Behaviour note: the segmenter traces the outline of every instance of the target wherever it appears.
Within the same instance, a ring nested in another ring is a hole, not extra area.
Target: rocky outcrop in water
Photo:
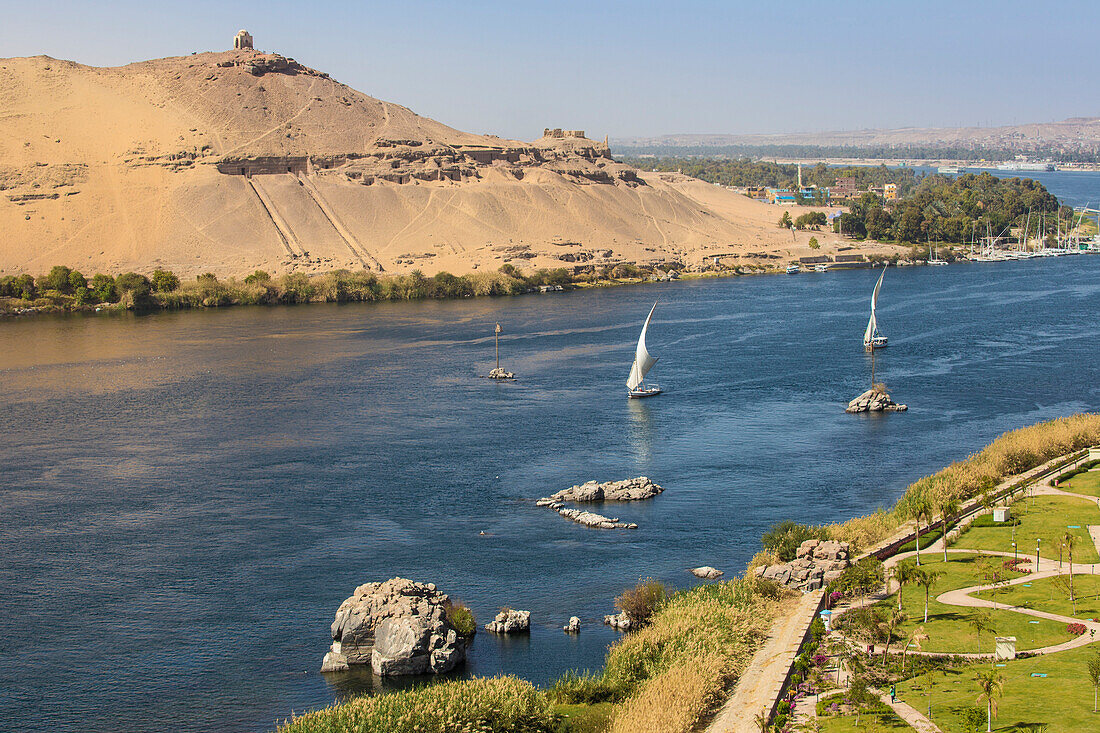
[[[637,529],[638,525],[634,523],[622,522],[616,517],[607,517],[601,514],[564,507],[559,504],[544,505],[549,506],[559,513],[559,515],[588,527],[603,529]]]
[[[835,541],[807,540],[800,545],[794,560],[787,563],[756,567],[756,573],[759,577],[773,581],[791,588],[807,592],[820,589],[840,576],[843,570],[850,565],[850,549],[848,543]]]
[[[604,624],[609,625],[616,629],[623,631],[629,630],[633,625],[631,620],[625,612],[620,612],[619,614],[605,615],[604,620]]]
[[[664,489],[644,476],[618,481],[601,482],[591,481],[571,487],[539,500],[538,505],[543,506],[565,502],[626,501],[646,500],[662,493]]]
[[[637,529],[637,523],[622,522],[618,519],[591,512],[565,507],[566,502],[620,501],[625,502],[649,499],[663,492],[663,488],[643,476],[630,479],[600,483],[595,481],[590,481],[558,492],[550,496],[538,499],[535,505],[553,509],[566,518],[589,527],[605,529],[619,528],[626,529]]]
[[[895,403],[887,393],[876,388],[871,388],[849,402],[845,412],[850,413],[877,412],[902,412],[907,411],[907,405]]]
[[[467,639],[458,635],[449,620],[450,598],[430,583],[419,583],[403,578],[394,578],[383,582],[366,583],[356,588],[354,593],[340,605],[331,628],[333,643],[323,662],[322,672],[342,670],[357,664],[371,664],[373,671],[380,676],[434,674],[450,671],[464,661]]]
[[[705,579],[713,579],[723,576],[724,572],[710,566],[701,566],[690,570],[691,573],[697,577]]]
[[[573,615],[562,629],[567,633],[575,634],[580,632],[580,618]]]
[[[484,627],[486,631],[499,634],[528,633],[530,629],[530,611],[507,609],[503,609],[492,622],[487,623]]]

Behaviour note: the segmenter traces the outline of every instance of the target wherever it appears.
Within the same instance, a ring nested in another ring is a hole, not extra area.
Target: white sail
[[[646,348],[645,338],[648,327],[657,304],[655,303],[644,323],[637,345],[635,358],[626,384],[630,390],[636,389],[643,381],[645,376],[658,359],[650,355]]]
[[[877,333],[877,321],[876,314],[877,300],[884,277],[888,263],[884,267],[873,291],[871,302],[871,311],[870,316],[864,337],[864,344],[869,345],[874,337]]]

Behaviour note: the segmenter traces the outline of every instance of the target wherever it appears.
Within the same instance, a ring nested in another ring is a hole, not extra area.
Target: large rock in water
[[[849,413],[878,412],[900,412],[907,411],[907,405],[897,403],[892,400],[889,394],[877,388],[872,388],[850,401],[845,411]]]
[[[356,588],[354,594],[345,600],[338,609],[331,630],[333,643],[323,662],[322,671],[337,671],[353,664],[370,664],[377,675],[392,675],[439,673],[450,670],[465,660],[466,639],[460,637],[450,624],[447,613],[451,600],[432,583],[419,583],[403,578],[394,578],[383,582],[366,583]]]
[[[539,501],[543,506],[550,503],[607,501],[635,501],[649,499],[663,492],[663,488],[644,476],[618,481],[601,482],[591,481],[560,491]]]
[[[488,632],[501,634],[522,633],[530,632],[530,611],[505,609],[498,613],[494,620],[484,627]]]

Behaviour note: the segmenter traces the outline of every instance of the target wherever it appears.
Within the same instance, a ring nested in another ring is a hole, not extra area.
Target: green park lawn
[[[1068,480],[1061,482],[1057,488],[1075,493],[1077,493],[1100,497],[1100,470],[1093,470],[1076,475]]]
[[[554,712],[563,718],[560,733],[602,733],[610,728],[610,724],[616,708],[612,703],[597,703],[595,704],[557,704],[553,706]]]
[[[1042,539],[1040,554],[1043,558],[1058,560],[1061,542],[1060,538],[1068,529],[1077,539],[1074,551],[1074,562],[1095,563],[1100,560],[1086,526],[1100,524],[1100,511],[1091,501],[1059,496],[1038,496],[1019,501],[1012,505],[1012,511],[1019,520],[1014,533],[1012,524],[972,527],[962,535],[952,547],[956,549],[979,549],[1012,553],[1014,537],[1021,557],[1035,557],[1036,538]],[[1069,525],[1076,525],[1078,529],[1069,529]]]
[[[921,651],[941,653],[993,653],[995,636],[1017,636],[1017,649],[1022,651],[1061,643],[1074,637],[1065,630],[1064,624],[1043,619],[1036,624],[1029,623],[1032,619],[1022,614],[1001,609],[989,611],[994,627],[992,631],[983,633],[980,644],[968,622],[980,610],[947,605],[937,602],[936,596],[949,590],[982,584],[978,555],[949,554],[949,561],[944,564],[942,555],[932,553],[922,557],[922,569],[945,572],[930,592],[928,623],[923,622],[924,606],[924,588],[911,584],[902,591],[903,610],[909,617],[898,629],[897,636],[906,639],[917,626],[923,626],[929,638],[921,644]],[[1006,589],[982,591],[981,597],[999,602],[1007,598]],[[888,610],[898,607],[896,594],[876,604],[881,608]],[[1005,571],[1005,579],[1020,577],[1019,573]],[[894,648],[900,649],[906,642],[902,640],[894,642]]]
[[[1100,714],[1093,714],[1093,688],[1086,677],[1086,662],[1100,646],[1091,644],[1056,654],[1005,662],[1005,667],[1000,669],[1004,676],[1004,695],[998,701],[999,712],[993,723],[994,731],[1024,733],[1028,724],[1047,723],[1051,732],[1100,730]],[[960,715],[965,708],[978,707],[976,700],[979,693],[974,673],[990,668],[988,662],[952,670],[939,675],[934,680],[931,692],[933,711],[932,721],[946,733],[965,733]],[[922,712],[927,713],[928,689],[924,677],[920,676],[897,684],[898,697]],[[1047,674],[1046,678],[1031,677],[1033,673]]]
[[[1006,603],[1052,613],[1084,619],[1100,617],[1100,576],[1090,575],[1074,575],[1074,592],[1077,597],[1076,612],[1072,603],[1068,598],[1067,589],[1062,587],[1053,577],[1036,580],[1026,587],[1022,584],[1007,587],[999,598]]]
[[[828,716],[819,716],[818,720],[822,733],[866,733],[870,730],[876,730],[891,731],[911,731],[912,729],[903,721],[887,706],[878,703],[873,711],[862,713],[858,718],[859,723],[857,727],[857,718],[856,714]]]

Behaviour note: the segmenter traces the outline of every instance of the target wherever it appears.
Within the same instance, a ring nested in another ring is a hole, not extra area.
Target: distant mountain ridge
[[[1067,151],[1100,152],[1100,117],[1075,117],[1058,122],[1045,122],[996,127],[869,129],[810,133],[748,134],[673,134],[650,137],[619,137],[612,140],[616,147],[637,150],[652,148],[743,146],[774,146],[791,145],[833,147],[902,147],[906,146],[991,148],[1013,150],[1023,155],[1041,148],[1055,148]]]

